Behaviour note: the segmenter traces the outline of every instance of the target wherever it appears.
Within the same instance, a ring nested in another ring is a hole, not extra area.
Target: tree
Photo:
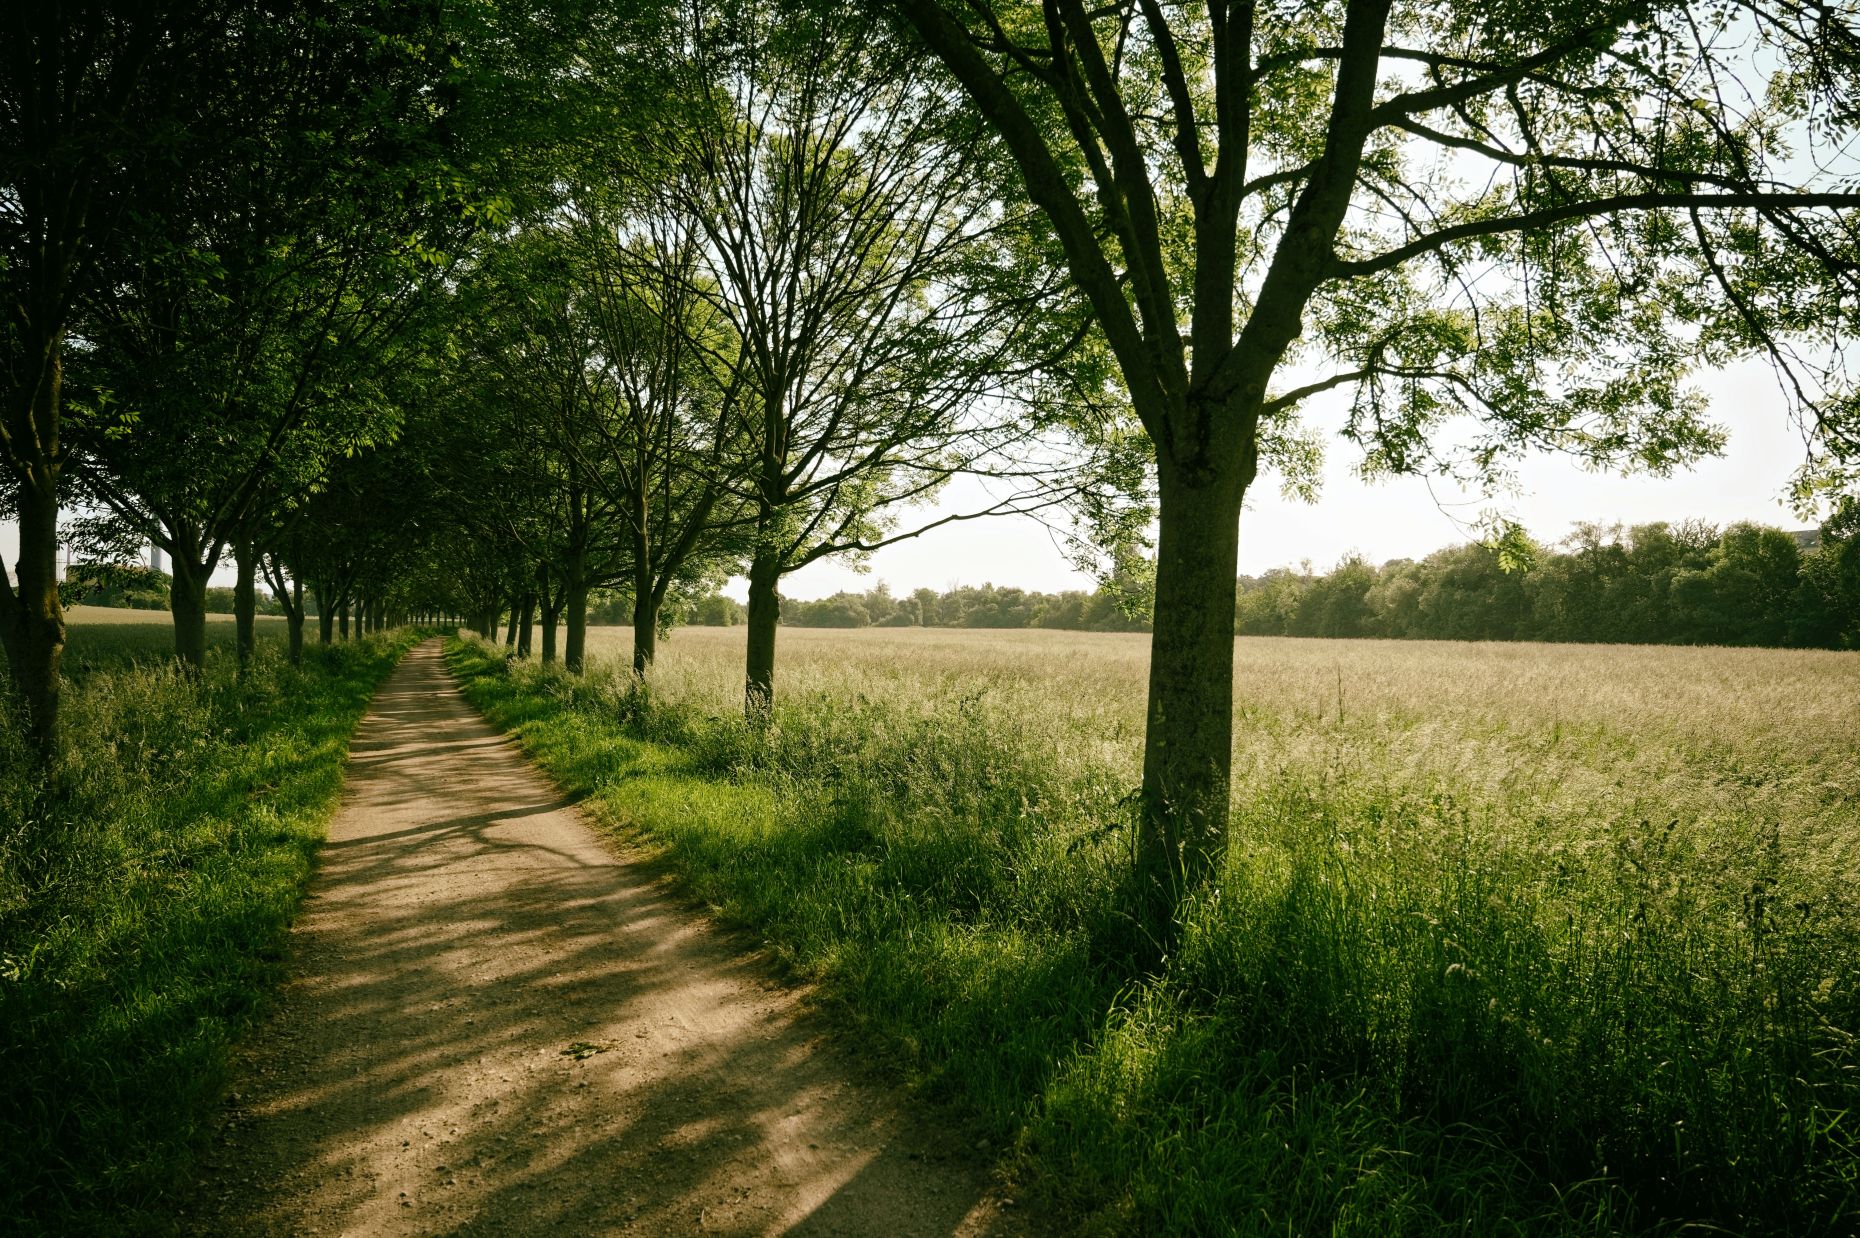
[[[1045,354],[1065,344],[1049,302],[1068,302],[1011,257],[1026,236],[1026,212],[990,206],[991,148],[972,121],[859,6],[837,4],[776,15],[769,6],[744,2],[712,20],[697,12],[690,37],[705,104],[684,132],[687,171],[673,185],[686,213],[704,229],[705,287],[737,344],[725,361],[752,459],[740,496],[751,508],[745,702],[750,717],[765,716],[772,703],[781,578],[825,557],[856,556],[925,530],[897,528],[902,510],[926,501],[957,473],[985,470],[1013,478],[1016,492],[988,512],[1036,503],[1037,469],[1006,464],[1007,445],[1028,442],[1040,420],[1017,418],[1011,406]]]
[[[1685,379],[1689,366],[1756,351],[1779,361],[1818,449],[1835,459],[1860,448],[1836,357],[1817,369],[1795,344],[1826,342],[1852,310],[1855,197],[1811,156],[1839,150],[1851,127],[1860,41],[1848,15],[1781,4],[1508,5],[1347,0],[1315,6],[1057,0],[892,0],[888,8],[948,70],[1005,145],[1062,247],[1069,275],[1090,304],[1153,449],[1160,534],[1137,865],[1153,910],[1165,916],[1177,892],[1212,873],[1224,853],[1230,804],[1234,591],[1241,500],[1301,400],[1325,390],[1354,389],[1350,434],[1368,448],[1371,469],[1405,471],[1456,460],[1487,477],[1524,449],[1565,450],[1595,464],[1667,470],[1723,443]],[[1807,143],[1809,158],[1785,159],[1788,143]],[[1322,358],[1328,373],[1292,368]]]
[[[743,504],[732,487],[746,466],[737,404],[742,375],[725,375],[717,358],[731,353],[736,342],[711,301],[700,293],[698,229],[691,220],[650,201],[628,210],[609,194],[587,193],[575,204],[566,229],[581,293],[576,318],[591,337],[590,372],[584,376],[594,456],[579,462],[582,472],[603,493],[622,523],[632,610],[634,674],[644,677],[655,655],[662,610],[673,588],[700,579],[735,548],[730,535],[741,527]],[[582,439],[567,438],[569,450],[581,450]]]
[[[1700,643],[1779,646],[1787,639],[1789,612],[1797,589],[1801,555],[1796,540],[1783,531],[1740,522],[1725,528],[1702,570],[1679,572],[1673,581],[1674,608],[1688,613],[1686,638]]]
[[[203,590],[224,552],[235,550],[243,596],[249,601],[257,565],[256,540],[282,498],[312,490],[334,460],[396,433],[399,409],[380,390],[414,313],[441,282],[443,256],[475,231],[482,214],[477,185],[459,189],[449,176],[462,154],[442,100],[457,98],[445,30],[431,14],[297,6],[259,22],[234,23],[200,70],[222,86],[199,100],[179,141],[190,174],[146,193],[134,229],[122,229],[82,320],[83,416],[72,419],[81,488],[125,526],[168,552],[173,566],[176,654],[197,667],[205,655]],[[249,658],[251,630],[247,605],[239,651]]]
[[[170,132],[172,103],[188,84],[184,69],[216,16],[210,6],[100,0],[90,3],[25,3],[0,6],[0,302],[0,465],[5,474],[0,514],[18,518],[21,542],[16,584],[0,570],[0,628],[11,684],[24,705],[28,731],[43,761],[55,755],[60,663],[66,631],[57,583],[58,509],[66,456],[63,420],[63,366],[72,313],[94,260],[134,202],[136,180],[147,175]]]
[[[465,434],[503,439],[510,445],[495,452],[497,459],[519,452],[532,461],[526,475],[541,488],[513,502],[511,486],[494,479],[488,489],[457,488],[486,509],[469,518],[494,521],[501,537],[526,546],[549,579],[538,581],[545,612],[545,656],[550,651],[556,589],[567,628],[562,661],[571,672],[582,671],[590,594],[626,580],[630,569],[629,505],[621,490],[596,474],[619,430],[625,398],[602,373],[605,356],[589,320],[591,308],[569,240],[545,218],[518,230],[491,254],[478,270],[472,303],[481,311],[466,335],[475,366],[477,424],[461,427]],[[477,471],[483,456],[447,465],[450,471]],[[506,561],[501,599],[520,575]]]
[[[1843,496],[1820,529],[1817,544],[1802,560],[1802,576],[1792,603],[1791,634],[1792,643],[1851,649],[1860,648],[1860,497]]]

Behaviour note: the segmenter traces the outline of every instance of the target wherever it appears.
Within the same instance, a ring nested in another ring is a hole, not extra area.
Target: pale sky
[[[1539,540],[1557,542],[1579,521],[1632,524],[1700,518],[1720,525],[1745,520],[1792,529],[1806,526],[1785,503],[1787,485],[1805,457],[1801,440],[1785,414],[1768,367],[1754,362],[1700,378],[1712,401],[1711,417],[1730,432],[1724,455],[1666,479],[1590,473],[1561,458],[1537,457],[1518,470],[1521,493],[1484,502],[1445,483],[1412,477],[1367,484],[1355,475],[1359,449],[1335,436],[1347,406],[1342,397],[1306,408],[1306,421],[1328,434],[1324,487],[1316,505],[1280,497],[1277,479],[1263,474],[1250,493],[1241,523],[1239,571],[1251,575],[1308,561],[1322,571],[1354,551],[1376,564],[1395,558],[1415,558],[1477,536],[1470,528],[1484,509],[1498,510],[1518,520]],[[1044,591],[1091,587],[1090,578],[1072,568],[1050,532],[1028,518],[1005,517],[948,526],[873,554],[869,574],[835,563],[817,563],[785,579],[783,595],[808,600],[842,590],[863,591],[883,580],[895,594],[918,588],[991,583]],[[939,511],[985,506],[977,482],[951,486]],[[739,578],[726,591],[742,599],[745,585]]]
[[[1753,362],[1702,380],[1712,399],[1712,416],[1730,431],[1726,454],[1668,479],[1588,473],[1561,459],[1538,457],[1520,469],[1521,494],[1483,503],[1437,480],[1431,489],[1418,477],[1368,484],[1353,475],[1358,452],[1334,436],[1345,406],[1341,399],[1307,411],[1307,421],[1330,434],[1324,489],[1315,506],[1280,497],[1275,477],[1261,476],[1248,501],[1241,528],[1240,572],[1247,575],[1308,560],[1322,571],[1353,551],[1376,563],[1399,557],[1415,558],[1473,537],[1468,528],[1488,506],[1505,511],[1541,540],[1557,542],[1580,520],[1630,524],[1700,518],[1720,525],[1743,519],[1792,529],[1805,526],[1784,503],[1785,489],[1804,456],[1801,440],[1786,418],[1768,368]],[[845,589],[863,592],[882,580],[895,592],[991,583],[1044,591],[1091,587],[1090,579],[1072,567],[1051,532],[1029,518],[1005,517],[951,525],[878,552],[866,574],[832,562],[818,563],[784,580],[783,595],[807,600]],[[968,510],[987,505],[978,482],[952,485],[938,511]],[[16,530],[0,525],[0,551],[10,569],[17,552]],[[740,599],[745,593],[740,578],[725,590]],[[230,568],[215,579],[230,584]]]

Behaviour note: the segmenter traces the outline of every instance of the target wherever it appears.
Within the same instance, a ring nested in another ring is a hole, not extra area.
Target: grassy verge
[[[403,632],[309,652],[302,669],[288,666],[277,643],[263,641],[253,672],[240,681],[228,657],[216,654],[203,675],[192,679],[164,665],[137,665],[138,642],[117,658],[105,633],[85,633],[86,669],[66,689],[68,778],[61,794],[35,784],[16,730],[0,719],[0,1094],[0,1227],[12,1232],[148,1232],[163,1226],[164,1197],[184,1173],[223,1085],[229,1047],[279,978],[280,949],[340,787],[350,734],[378,684],[413,641]]]
[[[910,702],[867,691],[789,695],[769,730],[640,690],[611,668],[575,681],[467,642],[448,650],[471,698],[609,823],[659,844],[693,893],[766,938],[929,1092],[966,1108],[1029,1189],[1085,1233],[1663,1234],[1695,1226],[1740,1233],[1849,1234],[1860,1221],[1860,938],[1842,864],[1798,864],[1774,822],[1729,820],[1688,832],[1661,812],[1685,792],[1671,779],[1631,788],[1637,818],[1582,834],[1519,815],[1532,800],[1480,795],[1491,771],[1413,775],[1402,735],[1367,734],[1314,767],[1255,768],[1237,808],[1236,845],[1217,886],[1184,910],[1179,947],[1156,969],[1120,906],[1128,834],[1118,765],[1081,738],[1060,759],[1050,724],[1005,688],[1005,711],[978,686]],[[1602,756],[1648,742],[1601,725],[1576,738]],[[1461,725],[1418,712],[1411,728]],[[1259,715],[1257,729],[1306,724]]]

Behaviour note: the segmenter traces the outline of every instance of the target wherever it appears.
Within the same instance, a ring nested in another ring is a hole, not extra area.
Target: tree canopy
[[[745,705],[758,716],[771,700],[782,579],[821,558],[854,560],[944,520],[1058,507],[1106,588],[1061,609],[1107,628],[1148,607],[1152,646],[1137,889],[1163,918],[1225,854],[1236,610],[1267,615],[1236,582],[1239,508],[1263,469],[1309,491],[1322,446],[1298,418],[1308,400],[1339,392],[1367,473],[1439,470],[1498,487],[1522,452],[1560,451],[1597,467],[1666,472],[1726,446],[1697,385],[1707,367],[1766,357],[1806,449],[1795,497],[1825,510],[1856,480],[1860,409],[1842,354],[1860,292],[1851,159],[1860,37],[1851,14],[1779,3],[1568,5],[990,0],[754,0],[446,6],[227,3],[9,9],[0,66],[0,277],[8,288],[3,502],[23,527],[20,570],[0,596],[9,670],[49,760],[56,755],[59,521],[101,551],[148,539],[172,556],[176,651],[197,663],[206,581],[230,555],[246,635],[262,575],[300,640],[313,609],[323,636],[397,616],[453,616],[524,649],[580,669],[590,608],[627,598],[637,676],[650,676],[658,633],[731,574],[748,577]],[[1530,548],[1515,531],[1500,553],[1395,569],[1361,566],[1264,590],[1284,629],[1438,631],[1445,597],[1502,597],[1516,631],[1571,636],[1619,623],[1676,638],[1840,643],[1849,564],[1832,549],[1794,558],[1769,532],[1735,527],[1706,547],[1684,529],[1600,539],[1525,577],[1502,572]],[[934,515],[925,506],[957,474],[989,477],[995,499]],[[814,612],[892,623],[908,611],[849,597]],[[1024,600],[991,597],[974,608],[1020,615]]]
[[[1312,6],[1144,1],[1090,7],[1078,0],[896,0],[887,7],[943,63],[1012,154],[1027,198],[1043,210],[1152,446],[1158,512],[1157,589],[1144,791],[1143,866],[1159,892],[1199,879],[1219,861],[1230,803],[1233,589],[1239,508],[1260,467],[1294,445],[1297,406],[1324,390],[1351,390],[1350,427],[1371,471],[1453,467],[1493,481],[1522,450],[1565,451],[1595,465],[1664,472],[1723,445],[1689,377],[1697,367],[1756,352],[1774,361],[1812,448],[1804,490],[1845,477],[1857,427],[1840,345],[1855,313],[1854,196],[1844,166],[1860,46],[1850,16],[1786,4],[1447,5],[1354,0]]]

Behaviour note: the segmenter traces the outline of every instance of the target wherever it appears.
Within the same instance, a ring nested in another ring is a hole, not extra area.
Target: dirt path
[[[1017,1232],[1017,1218],[988,1192],[985,1174],[947,1135],[911,1121],[897,1097],[868,1082],[760,960],[706,925],[639,864],[598,839],[575,810],[461,699],[431,642],[415,650],[384,686],[355,740],[347,793],[292,940],[291,975],[275,1015],[246,1051],[187,1226],[209,1234],[432,1234],[777,1233],[939,1235]]]

